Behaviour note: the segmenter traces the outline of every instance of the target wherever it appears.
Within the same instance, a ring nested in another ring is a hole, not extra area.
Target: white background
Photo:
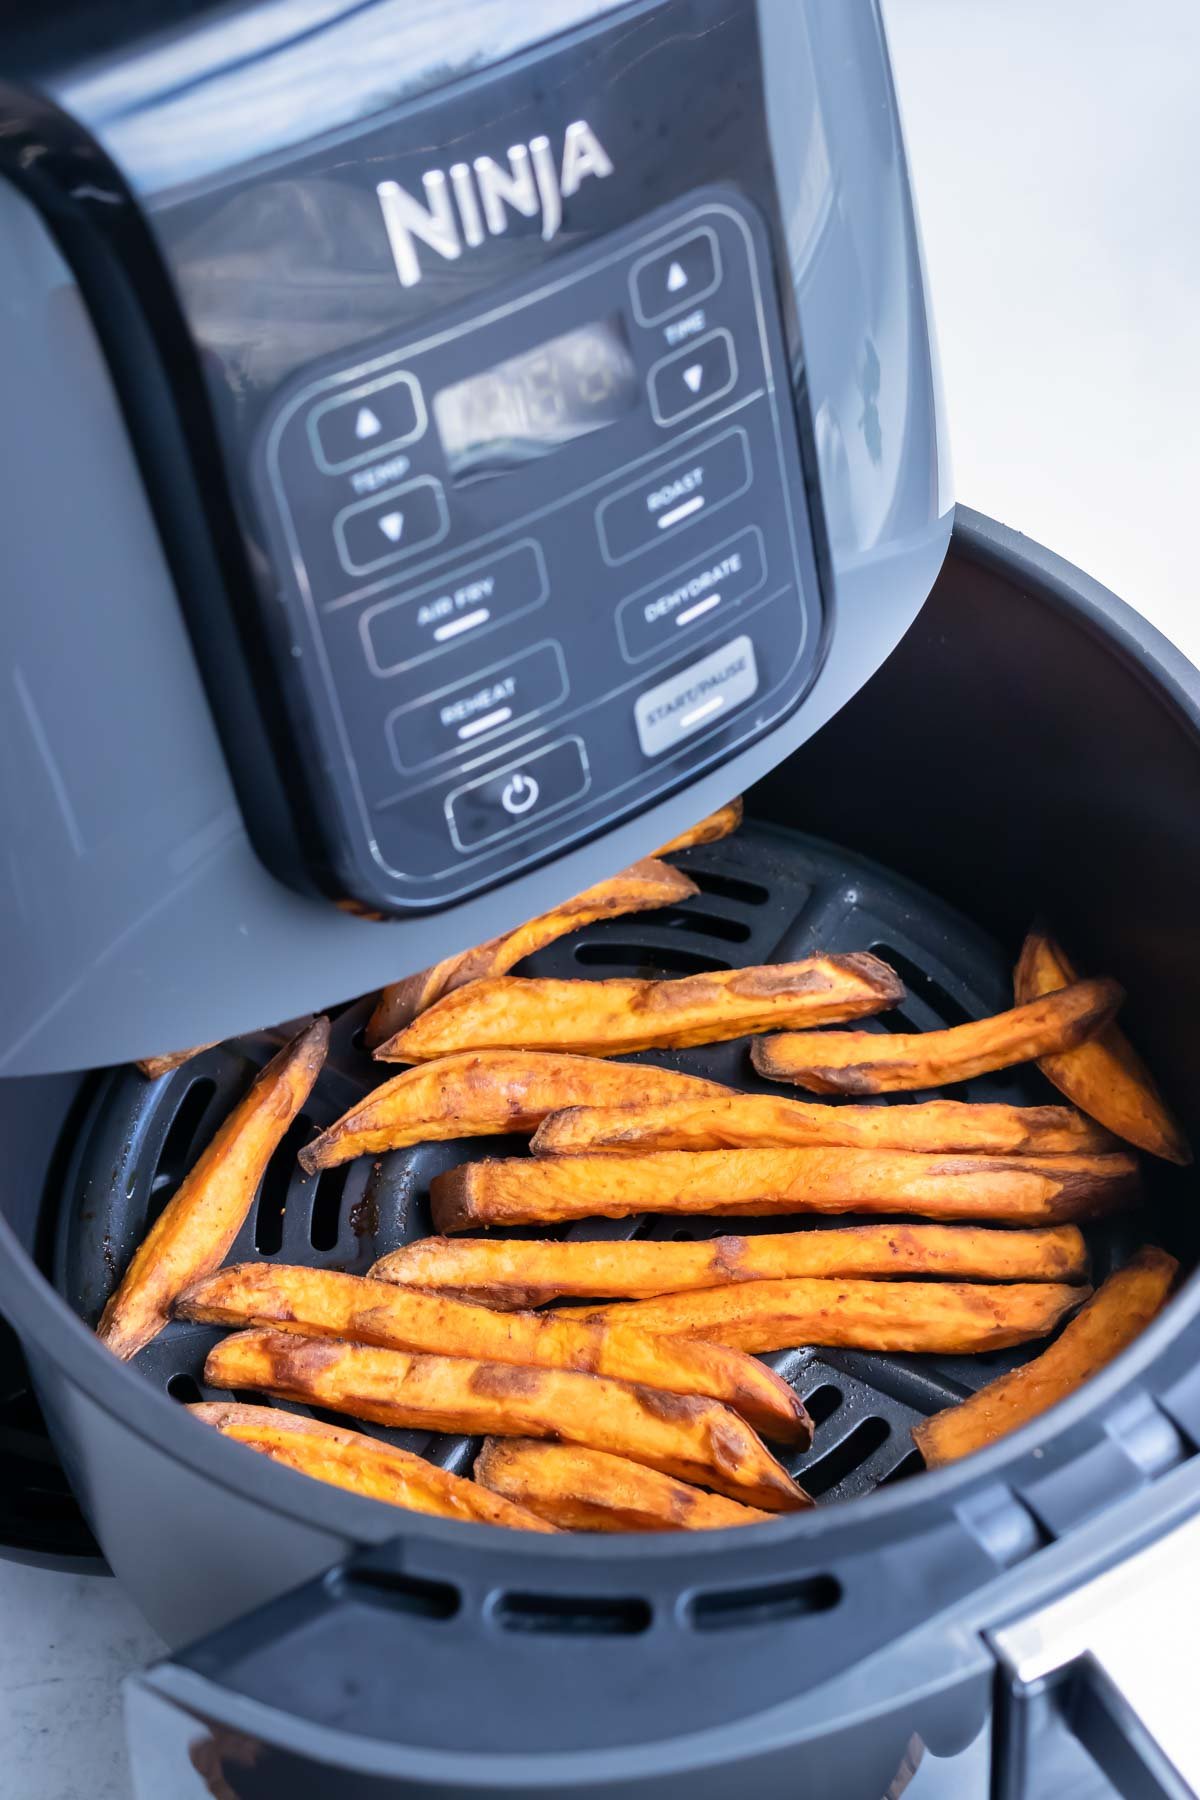
[[[1200,663],[1200,566],[1194,532],[1200,504],[1200,10],[1189,0],[966,0],[885,0],[885,11],[921,224],[941,355],[957,496],[1074,561],[1144,613]]]
[[[1200,485],[1200,6],[1189,0],[923,0],[884,0],[923,231],[940,345],[958,497],[1064,554],[1137,607],[1200,662],[1195,526]],[[116,1691],[122,1674],[148,1661],[160,1647],[112,1584],[0,1565],[0,1796],[8,1800],[128,1800]]]

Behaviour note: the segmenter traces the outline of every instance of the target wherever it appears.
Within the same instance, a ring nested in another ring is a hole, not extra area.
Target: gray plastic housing
[[[828,654],[798,712],[684,790],[491,892],[422,917],[384,923],[356,917],[278,882],[254,852],[109,372],[80,291],[37,214],[16,192],[0,186],[0,392],[0,465],[6,471],[0,506],[8,582],[0,634],[5,859],[0,891],[3,960],[0,1071],[14,1075],[83,1067],[171,1050],[337,1003],[505,929],[637,858],[771,769],[838,711],[894,648],[924,601],[945,553],[952,518],[933,347],[902,140],[878,8],[759,0],[767,118],[804,364],[794,397],[814,446],[816,486],[809,508],[823,517]],[[461,3],[450,9],[381,0],[308,22],[312,64],[347,115],[440,85],[453,75],[609,8],[566,0],[538,9],[535,33],[526,8]],[[178,85],[178,132],[162,136],[161,154],[194,160],[160,172],[164,180],[198,177],[213,114],[235,93],[242,122],[273,134],[272,151],[338,120],[307,105],[255,106],[270,89],[273,31],[286,49],[286,8],[258,9],[252,58],[237,33],[192,32],[187,82]],[[56,94],[65,110],[77,108],[119,169],[146,154],[136,141],[145,93],[166,91],[178,73],[169,39],[119,69]]]

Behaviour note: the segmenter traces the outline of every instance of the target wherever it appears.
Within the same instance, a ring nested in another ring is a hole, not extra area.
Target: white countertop
[[[1189,0],[1145,0],[1132,19],[1120,0],[884,0],[925,241],[943,369],[958,497],[1050,546],[1107,584],[1200,662],[1200,615],[1192,527],[1200,484],[1200,328],[1200,235],[1193,191],[1198,141],[1194,83],[1200,64],[1200,10]],[[118,1700],[119,1680],[162,1649],[113,1583],[0,1565],[0,1743],[0,1800],[129,1800]]]

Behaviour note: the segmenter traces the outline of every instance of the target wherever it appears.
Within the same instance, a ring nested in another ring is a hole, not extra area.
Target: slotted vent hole
[[[450,1620],[460,1611],[461,1596],[457,1588],[448,1583],[427,1579],[395,1570],[353,1568],[336,1572],[329,1580],[336,1591],[362,1601],[410,1616],[439,1621]]]
[[[819,1575],[757,1587],[712,1591],[694,1596],[687,1607],[688,1620],[697,1630],[714,1630],[772,1623],[831,1610],[839,1603],[842,1593],[841,1584],[831,1575]]]
[[[972,1015],[941,984],[901,952],[885,944],[878,943],[871,946],[871,952],[890,965],[901,978],[910,992],[926,1002],[938,1015],[948,1028],[971,1021]]]
[[[290,1186],[296,1174],[296,1160],[298,1152],[313,1136],[313,1123],[306,1115],[300,1115],[292,1123],[268,1165],[260,1190],[255,1218],[254,1239],[256,1249],[264,1256],[276,1254],[282,1247],[285,1211]]]
[[[203,1400],[203,1393],[197,1382],[189,1373],[182,1371],[171,1376],[167,1383],[167,1390],[171,1397],[182,1404],[193,1404]]]
[[[752,935],[751,927],[741,920],[728,918],[720,914],[695,912],[682,909],[667,908],[656,911],[652,922],[672,930],[700,935],[732,943],[745,943]]]
[[[647,968],[686,975],[728,969],[732,966],[727,960],[672,946],[656,946],[651,949],[642,944],[599,942],[583,942],[575,948],[575,960],[584,967]]]
[[[872,1417],[860,1421],[850,1433],[816,1462],[802,1471],[801,1482],[807,1492],[817,1497],[831,1490],[857,1469],[885,1443],[890,1434],[890,1426],[887,1419]]]
[[[759,906],[766,904],[770,898],[769,890],[754,882],[714,871],[689,867],[686,872],[704,893],[748,905]]]
[[[312,1204],[309,1235],[312,1247],[319,1251],[331,1251],[338,1243],[343,1200],[347,1181],[353,1165],[348,1162],[320,1172]]]
[[[843,1400],[842,1391],[834,1384],[824,1383],[804,1400],[804,1404],[813,1422],[814,1427],[818,1427],[831,1417],[841,1405]]]
[[[636,1635],[648,1629],[652,1621],[651,1607],[644,1599],[632,1597],[542,1595],[507,1591],[498,1596],[493,1606],[493,1616],[501,1628],[510,1631],[579,1636],[614,1635]]]
[[[175,1187],[194,1158],[191,1154],[198,1129],[216,1089],[216,1082],[208,1077],[193,1082],[182,1099],[166,1134],[152,1184],[152,1191],[157,1195],[160,1189]],[[160,1211],[166,1199],[165,1193],[156,1210]]]
[[[891,1470],[879,1480],[878,1486],[884,1486],[907,1478],[925,1469],[924,1460],[919,1451],[913,1449]]]

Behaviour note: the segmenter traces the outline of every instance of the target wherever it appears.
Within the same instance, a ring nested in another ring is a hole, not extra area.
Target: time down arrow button
[[[736,384],[737,370],[733,339],[728,330],[720,328],[692,341],[675,353],[661,358],[650,370],[648,382],[653,417],[661,425],[671,424],[729,393]]]

